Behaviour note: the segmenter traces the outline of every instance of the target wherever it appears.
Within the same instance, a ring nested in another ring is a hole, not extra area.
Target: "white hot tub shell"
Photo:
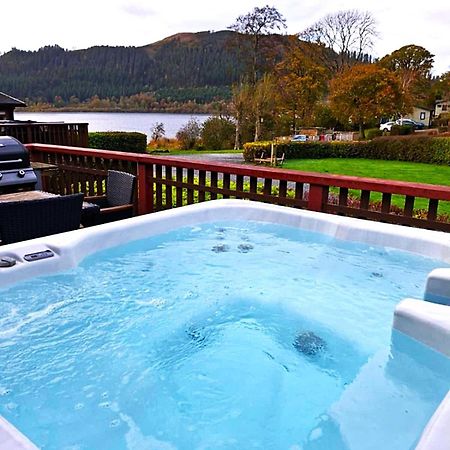
[[[253,220],[295,227],[332,236],[337,239],[360,242],[377,246],[388,247],[411,252],[450,263],[450,235],[446,233],[405,227],[302,210],[241,200],[217,200],[137,217],[94,227],[4,246],[0,248],[0,257],[11,257],[16,263],[13,267],[0,268],[0,288],[34,277],[54,273],[73,268],[85,257],[98,251],[136,240],[167,232],[185,226],[221,220]],[[394,314],[393,327],[445,355],[450,357],[450,269],[436,269],[428,275],[424,300],[406,299],[397,305]],[[445,432],[450,426],[450,395],[447,395],[426,428],[417,448],[421,450],[435,450],[450,449],[449,437]],[[3,450],[26,450],[37,448],[8,422],[0,418],[0,445]],[[54,256],[27,262],[26,255],[34,254],[49,250]]]

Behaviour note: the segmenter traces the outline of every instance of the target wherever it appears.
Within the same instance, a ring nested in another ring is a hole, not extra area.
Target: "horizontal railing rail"
[[[84,147],[88,146],[88,123],[58,123],[54,122],[50,123],[37,123],[0,123],[0,135],[5,136],[10,136],[14,137],[24,144],[29,143],[35,143],[52,144],[69,146]]]
[[[104,193],[107,169],[123,170],[137,175],[138,185],[136,204],[138,213],[142,214],[218,198],[240,198],[379,221],[446,231],[450,231],[450,221],[447,216],[439,213],[441,206],[450,205],[450,187],[425,184],[337,175],[322,174],[237,164],[212,163],[173,157],[153,156],[142,154],[37,144],[28,144],[32,160],[58,165],[59,170],[52,175],[49,186],[52,191],[65,194],[81,192],[91,195]],[[421,201],[423,206],[418,212],[417,205]],[[397,201],[393,203],[394,196]]]

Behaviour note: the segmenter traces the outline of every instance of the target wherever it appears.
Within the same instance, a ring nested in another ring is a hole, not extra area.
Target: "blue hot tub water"
[[[450,387],[450,360],[390,328],[395,304],[405,297],[422,298],[427,273],[444,263],[404,252],[335,240],[330,237],[283,226],[249,222],[224,222],[189,227],[94,254],[71,271],[30,280],[0,291],[0,412],[42,449],[142,449],[314,449],[412,449],[431,415]]]

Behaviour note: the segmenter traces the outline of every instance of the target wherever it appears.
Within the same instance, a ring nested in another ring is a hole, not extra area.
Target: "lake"
[[[173,138],[178,130],[192,118],[196,119],[202,124],[210,115],[188,114],[152,113],[101,112],[23,112],[15,111],[15,118],[18,120],[29,120],[41,122],[54,122],[85,123],[89,123],[89,131],[135,131],[145,133],[150,140],[152,132],[151,130],[155,123],[163,122],[167,138]]]

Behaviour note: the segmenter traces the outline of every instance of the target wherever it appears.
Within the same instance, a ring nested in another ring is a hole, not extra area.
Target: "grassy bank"
[[[391,161],[360,159],[304,159],[300,160],[285,160],[283,168],[306,171],[335,174],[406,181],[442,185],[450,185],[450,167],[448,166],[396,161]]]
[[[286,160],[282,168],[305,171],[325,173],[394,180],[450,186],[450,166],[393,161],[358,159],[303,159],[299,160]],[[439,213],[450,214],[450,202],[440,202]],[[416,209],[423,209],[427,208],[427,200],[423,199],[416,199],[415,206]],[[393,196],[393,204],[400,207],[404,207],[404,197]],[[371,193],[371,201],[381,201],[381,194]],[[355,196],[359,192],[352,192]]]

